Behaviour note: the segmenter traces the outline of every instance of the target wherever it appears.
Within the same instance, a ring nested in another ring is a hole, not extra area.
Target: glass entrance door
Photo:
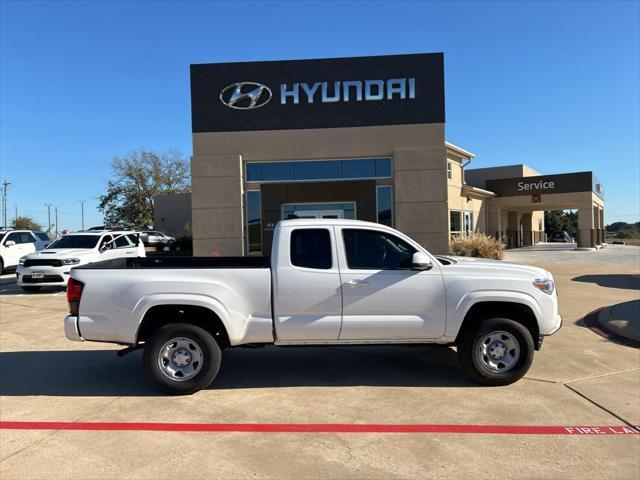
[[[282,205],[282,219],[297,219],[301,218],[312,219],[355,219],[355,202],[348,202],[346,203],[333,203],[311,204],[286,204]]]
[[[344,210],[319,210],[315,211],[309,210],[297,210],[294,212],[295,218],[313,218],[336,219],[344,219]]]

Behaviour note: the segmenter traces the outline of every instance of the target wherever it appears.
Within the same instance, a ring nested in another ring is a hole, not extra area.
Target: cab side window
[[[10,234],[6,236],[6,238],[4,242],[5,246],[7,241],[14,241],[16,245],[17,244],[21,243],[20,234],[18,233],[10,233]]]
[[[99,246],[99,250],[109,249],[113,248],[113,244],[109,242],[112,242],[113,238],[111,235],[105,235],[100,242]]]
[[[129,241],[126,235],[124,235],[117,237],[114,242],[116,248],[128,248],[132,246],[129,242]]]
[[[25,244],[30,243],[35,243],[36,241],[35,237],[30,233],[28,232],[22,232],[19,234],[20,238],[20,242],[15,242],[17,243],[21,243]]]
[[[291,235],[290,248],[290,254],[291,264],[295,266],[316,269],[331,269],[332,265],[331,240],[329,230],[324,228],[318,228],[314,229],[298,229],[293,231]]]
[[[360,229],[343,229],[342,232],[348,267],[350,269],[384,270],[403,269],[408,269],[412,267],[413,255],[417,250],[405,241],[393,235],[384,232]]]

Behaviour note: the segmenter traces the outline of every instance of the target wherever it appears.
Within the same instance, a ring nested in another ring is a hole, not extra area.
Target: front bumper
[[[66,287],[69,277],[70,270],[73,266],[63,266],[59,267],[47,266],[35,266],[31,267],[17,266],[16,273],[17,284],[20,286],[55,286]],[[33,278],[32,273],[37,273],[42,274],[42,278]]]
[[[555,333],[562,327],[563,322],[562,318],[560,314],[557,314],[556,317],[555,322],[555,326],[550,332],[545,334],[545,336],[553,335]]]
[[[78,327],[78,317],[70,315],[67,315],[64,320],[64,326],[65,334],[66,338],[72,341],[85,341],[80,335]]]
[[[548,333],[542,334],[539,335],[537,341],[535,345],[535,350],[538,351],[542,348],[543,341],[545,336],[549,336],[552,335],[558,331],[562,326],[563,321],[561,316],[557,313],[555,320],[555,325],[553,329]]]

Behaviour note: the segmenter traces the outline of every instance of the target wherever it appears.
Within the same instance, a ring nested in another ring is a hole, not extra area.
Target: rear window
[[[50,239],[46,233],[42,232],[34,232],[34,233],[38,238],[39,239],[45,241],[50,241]]]
[[[292,232],[291,237],[290,250],[291,264],[295,266],[316,269],[331,269],[332,265],[331,243],[329,231],[326,229],[297,229]]]

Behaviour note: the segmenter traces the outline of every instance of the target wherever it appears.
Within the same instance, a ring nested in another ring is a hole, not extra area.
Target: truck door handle
[[[369,283],[365,281],[357,280],[353,279],[346,282],[345,281],[345,286],[354,288],[355,287],[364,287],[369,285]]]

